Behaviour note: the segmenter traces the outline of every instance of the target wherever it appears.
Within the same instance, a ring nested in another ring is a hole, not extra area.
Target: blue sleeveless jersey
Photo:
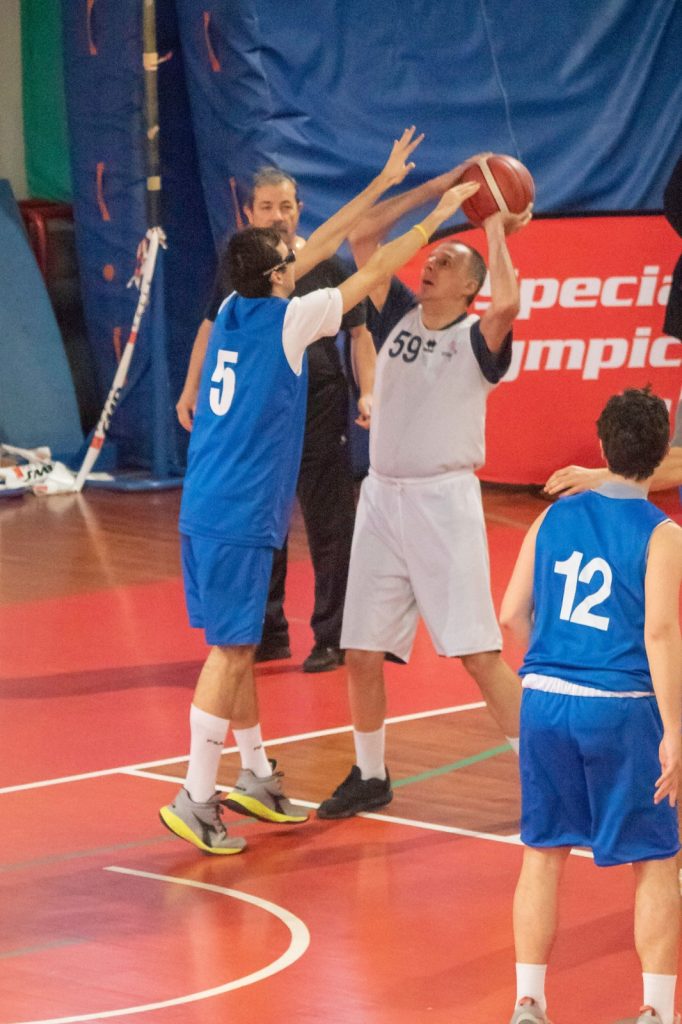
[[[652,684],[644,642],[645,597],[644,586],[648,547],[653,529],[668,517],[645,499],[634,497],[610,497],[604,492],[614,487],[606,485],[601,489],[562,499],[550,508],[536,536],[534,583],[535,621],[521,674],[538,673],[605,690],[652,692]]]
[[[285,539],[292,509],[302,450],[307,390],[307,362],[304,356],[302,374],[294,374],[283,351],[282,332],[288,301],[280,298],[249,299],[235,294],[221,307],[208,343],[189,448],[180,515],[181,532],[246,545],[280,547]]]

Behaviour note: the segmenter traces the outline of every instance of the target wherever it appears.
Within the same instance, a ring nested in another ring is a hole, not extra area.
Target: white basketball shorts
[[[363,483],[356,518],[344,612],[341,644],[343,648],[391,652],[407,662],[412,649],[419,616],[423,618],[438,654],[451,657],[502,649],[501,635],[491,599],[488,551],[479,482],[472,472],[452,473],[425,479],[394,479],[381,477],[372,470]]]

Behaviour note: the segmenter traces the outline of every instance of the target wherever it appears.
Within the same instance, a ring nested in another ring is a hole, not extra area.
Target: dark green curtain
[[[29,196],[60,201],[70,201],[72,193],[63,76],[61,8],[60,0],[21,0],[21,19],[23,106],[26,172]]]

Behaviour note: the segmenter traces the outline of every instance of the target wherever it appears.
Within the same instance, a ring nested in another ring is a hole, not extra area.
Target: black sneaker
[[[291,651],[288,637],[282,638],[269,638],[263,639],[256,649],[254,660],[257,663],[291,658]]]
[[[344,652],[337,647],[317,645],[315,645],[308,657],[304,660],[302,668],[304,673],[319,673],[333,670],[344,664]]]
[[[349,775],[334,792],[332,796],[321,803],[317,811],[317,817],[324,819],[333,819],[349,817],[363,811],[368,811],[385,805],[391,802],[393,795],[388,770],[386,780],[374,778],[362,781],[360,768],[354,764]]]

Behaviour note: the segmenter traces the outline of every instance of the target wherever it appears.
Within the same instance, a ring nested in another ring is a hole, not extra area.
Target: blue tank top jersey
[[[234,294],[222,307],[215,322],[207,348],[191,438],[180,513],[180,529],[183,533],[229,541],[236,544],[280,547],[285,540],[292,508],[302,449],[307,389],[307,362],[304,356],[301,375],[295,375],[286,358],[281,337],[288,301],[277,297],[250,299]]]
[[[644,641],[645,596],[644,585],[648,548],[653,529],[667,518],[664,513],[629,489],[607,484],[599,489],[559,500],[546,514],[536,537],[534,580],[535,616],[531,640],[520,674],[539,673],[595,688],[618,692],[653,690]]]

